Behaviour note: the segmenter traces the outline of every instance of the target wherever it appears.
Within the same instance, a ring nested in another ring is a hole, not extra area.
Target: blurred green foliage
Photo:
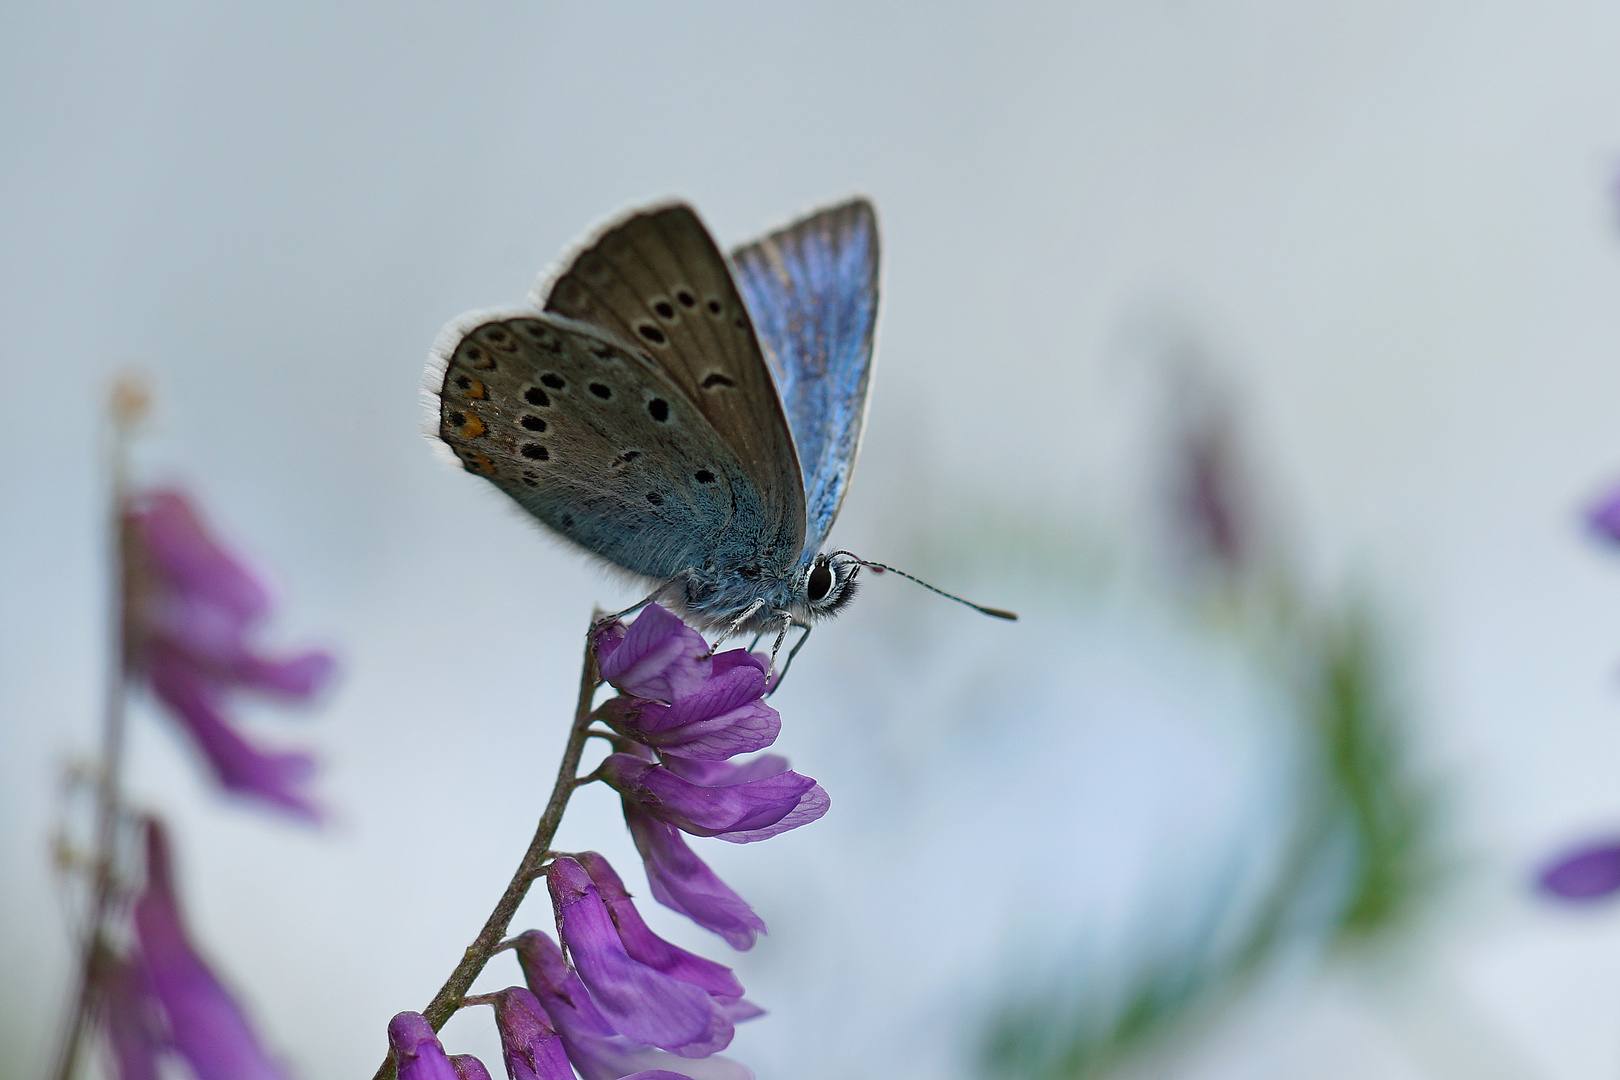
[[[1438,877],[1434,834],[1435,800],[1409,767],[1403,721],[1380,637],[1364,603],[1355,602],[1313,611],[1297,602],[1293,590],[1231,579],[1220,591],[1212,629],[1252,637],[1294,702],[1305,747],[1293,824],[1286,847],[1259,900],[1232,875],[1210,896],[1196,933],[1133,962],[1121,988],[1088,983],[1085,956],[1008,998],[987,1022],[981,1045],[982,1073],[1007,1080],[1083,1080],[1108,1074],[1152,1049],[1212,1021],[1290,950],[1301,946],[1325,961],[1369,944],[1392,939],[1417,916]]]

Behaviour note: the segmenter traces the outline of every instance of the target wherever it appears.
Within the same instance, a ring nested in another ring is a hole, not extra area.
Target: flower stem
[[[104,692],[101,758],[97,774],[92,896],[81,945],[78,989],[65,1027],[52,1076],[57,1080],[72,1080],[86,1030],[97,1005],[96,975],[107,952],[106,925],[113,908],[117,884],[116,853],[121,806],[121,773],[125,747],[127,576],[123,527],[127,498],[127,443],[144,407],[144,390],[132,379],[124,379],[113,389],[112,438],[108,453],[109,515],[107,526],[108,590],[108,664]]]
[[[534,880],[541,876],[541,865],[547,856],[569,799],[578,784],[576,775],[591,721],[591,703],[601,681],[589,637],[587,637],[578,703],[556,782],[533,838],[514,875],[478,935],[443,986],[422,1013],[436,1032],[464,1003],[468,989],[503,942],[512,919]],[[396,1063],[391,1054],[374,1075],[374,1080],[395,1080]]]

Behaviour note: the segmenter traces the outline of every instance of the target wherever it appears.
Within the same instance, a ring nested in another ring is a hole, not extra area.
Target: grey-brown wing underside
[[[789,427],[746,308],[737,291],[726,262],[693,209],[679,204],[635,213],[614,224],[577,255],[544,296],[544,309],[600,328],[641,350],[697,407],[747,471],[759,493],[772,536],[763,554],[792,562],[798,556],[805,537],[805,501],[800,469]]]
[[[664,581],[729,549],[756,549],[776,525],[748,471],[683,390],[642,356],[593,328],[536,311],[532,315],[495,318],[472,327],[443,350],[447,361],[440,389],[439,433],[468,470],[486,477],[559,534],[626,570]]]

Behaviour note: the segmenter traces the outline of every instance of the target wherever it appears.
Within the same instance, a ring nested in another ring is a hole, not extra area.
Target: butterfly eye
[[[833,587],[834,575],[826,562],[818,561],[809,573],[807,580],[807,599],[813,602],[819,601],[825,597]]]

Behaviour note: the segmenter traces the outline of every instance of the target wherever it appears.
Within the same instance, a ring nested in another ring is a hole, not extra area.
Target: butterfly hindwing
[[[679,204],[634,213],[607,229],[558,276],[543,300],[546,310],[599,327],[630,344],[687,396],[746,470],[763,504],[764,536],[731,536],[744,559],[793,563],[803,546],[805,531],[804,491],[792,436],[748,314],[722,255],[692,208]]]
[[[666,580],[743,538],[762,536],[773,523],[757,484],[682,388],[633,350],[591,327],[537,312],[479,322],[446,347],[444,377],[439,392],[439,434],[469,470],[488,478],[553,530],[621,567],[656,580]]]
[[[878,305],[879,243],[874,210],[866,199],[857,199],[819,212],[732,252],[734,272],[776,379],[804,475],[807,522],[806,551],[818,551],[838,512],[853,468],[864,421]]]

